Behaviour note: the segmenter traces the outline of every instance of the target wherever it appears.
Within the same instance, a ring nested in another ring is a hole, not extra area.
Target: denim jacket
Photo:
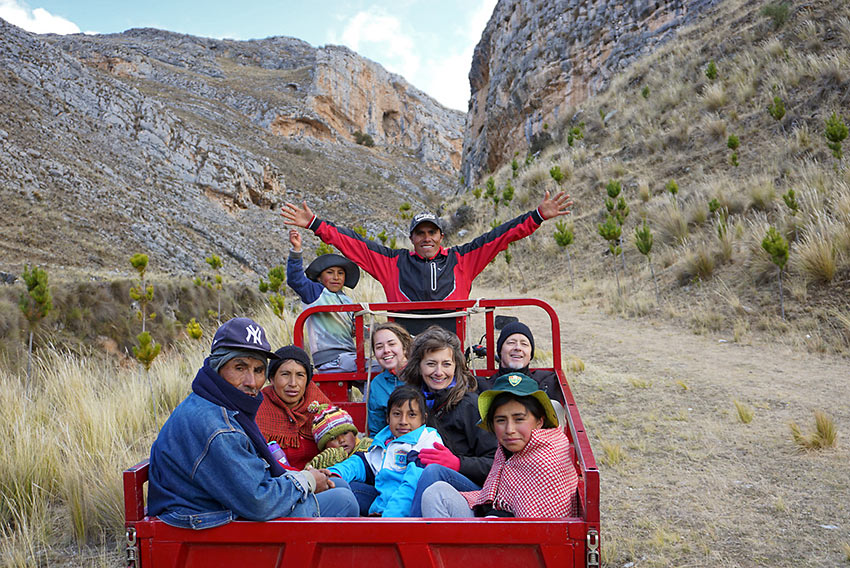
[[[192,393],[175,409],[162,428],[151,449],[149,476],[148,512],[173,526],[197,529],[210,528],[225,524],[237,517],[255,521],[263,521],[281,517],[318,517],[318,505],[305,477],[299,472],[288,471],[276,478],[270,475],[267,462],[258,455],[246,433],[234,419],[235,413]]]

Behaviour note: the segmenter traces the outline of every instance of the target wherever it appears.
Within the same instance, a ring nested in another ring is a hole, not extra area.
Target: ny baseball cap
[[[211,353],[221,347],[255,351],[261,353],[265,356],[274,359],[279,357],[270,350],[270,345],[266,338],[265,331],[259,324],[248,318],[234,318],[221,325],[215,333],[211,347]]]

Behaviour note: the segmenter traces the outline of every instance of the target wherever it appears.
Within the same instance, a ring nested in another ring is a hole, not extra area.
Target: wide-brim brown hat
[[[310,264],[305,271],[305,275],[312,281],[317,281],[320,274],[325,270],[332,267],[341,267],[345,273],[344,287],[354,288],[360,280],[360,271],[357,265],[348,259],[338,254],[332,253],[319,256],[313,261]]]
[[[514,372],[500,376],[495,382],[492,388],[481,393],[478,398],[478,406],[481,419],[479,427],[488,431],[492,431],[487,423],[487,416],[491,405],[496,396],[504,392],[508,392],[520,397],[531,396],[537,399],[541,404],[544,410],[544,428],[552,428],[560,426],[557,414],[548,395],[540,389],[539,384],[532,378],[522,373]]]

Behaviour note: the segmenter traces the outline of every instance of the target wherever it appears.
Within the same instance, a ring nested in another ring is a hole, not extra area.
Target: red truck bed
[[[468,313],[484,313],[485,323],[486,366],[475,373],[487,377],[495,371],[495,336],[494,317],[498,308],[538,307],[549,315],[553,340],[553,368],[560,380],[565,396],[566,432],[576,450],[572,458],[579,475],[579,517],[562,519],[395,519],[391,518],[317,519],[282,519],[264,522],[236,521],[224,526],[200,531],[172,527],[146,513],[143,488],[148,478],[147,460],[123,472],[126,528],[127,532],[126,558],[128,567],[155,568],[229,567],[328,566],[335,568],[389,567],[422,568],[451,567],[475,568],[543,566],[564,568],[599,566],[599,477],[595,461],[572,394],[561,367],[560,328],[556,312],[547,303],[533,299],[503,299],[405,303],[357,304],[345,306],[321,306],[304,311],[295,322],[294,343],[303,346],[303,325],[309,315],[322,311],[355,311],[359,373],[320,374],[313,376],[326,394],[349,411],[361,429],[365,422],[365,403],[346,403],[348,380],[366,380],[363,340],[365,321],[375,314],[393,317],[415,308],[457,311],[459,337],[464,344]]]

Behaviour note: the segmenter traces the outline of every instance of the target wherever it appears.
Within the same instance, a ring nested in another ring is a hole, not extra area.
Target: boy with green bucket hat
[[[479,395],[478,403],[481,420],[479,427],[494,433],[499,443],[493,465],[481,491],[459,492],[446,482],[437,482],[425,490],[422,499],[423,517],[503,517],[554,518],[575,516],[577,512],[576,490],[578,478],[569,439],[559,425],[557,415],[548,395],[542,391],[536,381],[524,374],[516,372],[499,377],[491,389]]]

